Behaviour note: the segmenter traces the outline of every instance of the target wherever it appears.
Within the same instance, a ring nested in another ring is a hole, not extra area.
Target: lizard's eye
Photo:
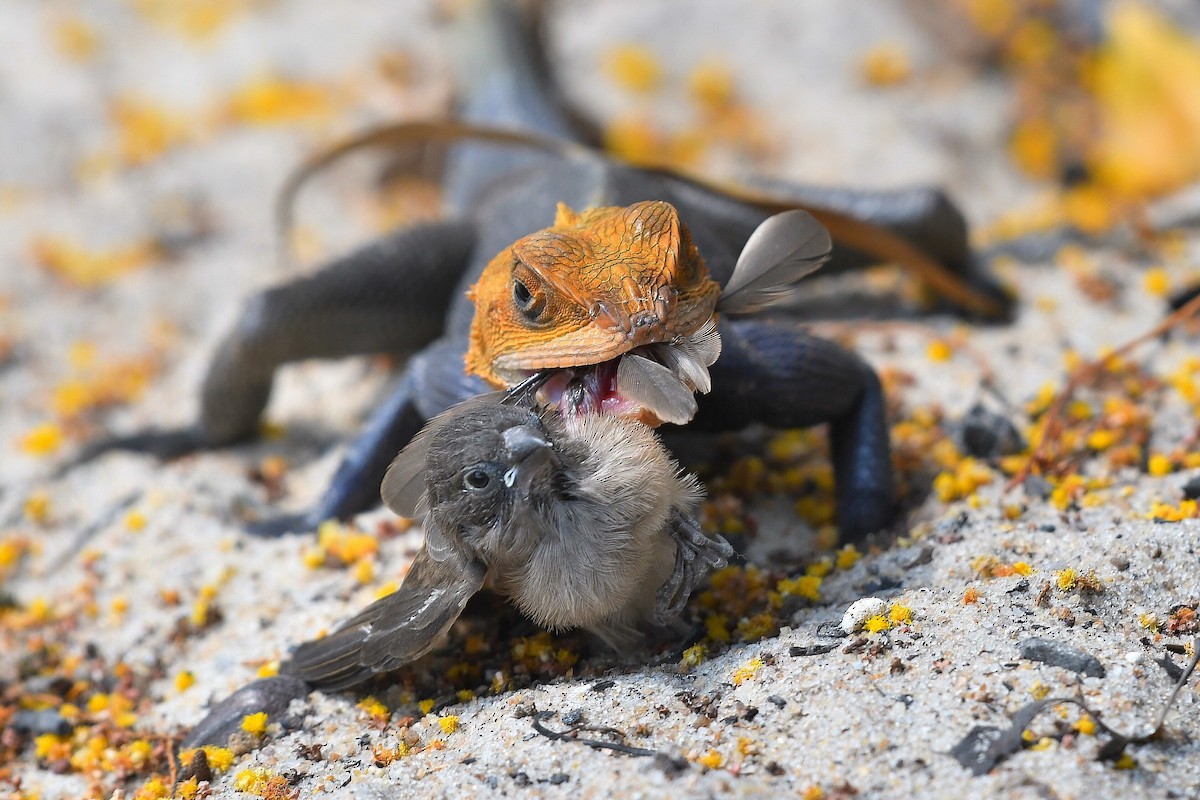
[[[529,269],[519,265],[512,279],[512,296],[514,305],[519,314],[528,322],[542,322],[546,307],[546,298],[545,291],[536,275]]]
[[[532,293],[526,285],[526,284],[519,280],[514,280],[513,289],[513,296],[518,308],[523,312],[532,307],[534,299]]]

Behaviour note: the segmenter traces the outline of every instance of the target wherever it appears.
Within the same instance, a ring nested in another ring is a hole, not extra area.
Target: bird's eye
[[[464,485],[468,490],[475,491],[481,491],[487,488],[491,482],[491,475],[485,470],[478,468],[473,468],[464,474]]]

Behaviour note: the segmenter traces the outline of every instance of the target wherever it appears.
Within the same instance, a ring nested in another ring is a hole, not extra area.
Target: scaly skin
[[[491,260],[467,295],[475,305],[465,368],[497,387],[514,384],[524,373],[540,369],[592,365],[613,359],[640,345],[667,341],[692,333],[712,316],[720,289],[712,278],[676,209],[664,201],[645,201],[625,207],[600,207],[577,213],[560,203],[553,225],[522,238]]]

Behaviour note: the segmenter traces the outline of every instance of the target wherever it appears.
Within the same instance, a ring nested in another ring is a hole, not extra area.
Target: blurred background
[[[457,89],[454,20],[470,0],[0,0],[0,578],[17,599],[0,632],[15,631],[8,671],[23,653],[90,652],[200,678],[197,689],[159,682],[165,727],[198,719],[203,702],[253,675],[246,654],[275,655],[366,600],[400,569],[409,540],[385,541],[377,575],[371,550],[346,578],[310,556],[312,539],[248,540],[235,520],[245,508],[307,503],[323,489],[346,441],[392,378],[391,364],[375,357],[285,368],[268,411],[268,431],[289,435],[164,466],[145,457],[119,456],[56,476],[54,467],[97,433],[188,423],[211,352],[252,292],[392,228],[438,213],[437,185],[376,155],[352,158],[306,188],[291,244],[302,266],[279,267],[273,204],[287,176],[308,156],[374,124],[451,116]],[[1167,296],[1200,280],[1200,5],[1192,0],[541,0],[548,65],[563,96],[616,156],[733,182],[767,178],[856,187],[942,185],[966,212],[981,251],[1014,237],[1041,244],[990,265],[1020,297],[1015,324],[987,329],[944,317],[883,331],[863,326],[857,348],[879,369],[895,403],[893,440],[904,491],[919,508],[907,521],[940,532],[939,514],[956,526],[937,542],[949,548],[981,488],[995,513],[979,529],[999,538],[1002,524],[1052,520],[1110,484],[1075,476],[1026,508],[1000,492],[1008,475],[961,457],[939,425],[977,401],[985,374],[1002,386],[1016,418],[1041,419],[1068,370],[1160,323]],[[1183,340],[1154,376],[1132,362],[1112,369],[1095,404],[1072,404],[1071,470],[1083,459],[1160,478],[1199,466],[1200,363]],[[804,472],[765,526],[794,539],[799,517],[830,531],[829,475],[824,461]],[[738,487],[772,485],[759,457],[713,489],[723,522],[739,523]],[[770,459],[811,459],[816,439],[785,434]],[[1175,520],[1200,513],[1191,498],[1156,515]],[[1156,482],[1125,516],[1141,516],[1161,494]],[[1180,396],[1166,404],[1133,407],[1133,399],[1161,400],[1168,385]],[[227,624],[208,612],[213,593],[221,594]],[[769,631],[753,625],[736,640],[753,641]],[[1104,548],[1062,535],[1083,554]],[[957,687],[944,702],[967,714]],[[185,648],[172,635],[176,629],[196,634]]]
[[[276,268],[272,202],[285,177],[304,157],[372,124],[451,116],[457,84],[453,20],[467,2],[400,0],[333,5],[314,0],[7,0],[0,8],[0,322],[0,387],[7,412],[0,417],[0,439],[20,443],[15,475],[33,475],[37,460],[105,426],[184,421],[212,342],[234,319],[241,297],[288,274]],[[1200,219],[1200,9],[1187,0],[860,0],[832,5],[811,0],[763,0],[735,5],[717,0],[546,0],[538,4],[550,69],[563,95],[611,152],[635,162],[671,166],[730,182],[761,176],[816,183],[883,187],[920,183],[943,185],[966,210],[980,245],[1034,232],[1067,232],[1154,248],[1171,247],[1168,230]],[[437,211],[436,184],[361,158],[323,178],[305,197],[293,245],[306,263]],[[1188,280],[1187,270],[1150,278],[1161,294]],[[147,390],[162,392],[158,404],[130,409]]]

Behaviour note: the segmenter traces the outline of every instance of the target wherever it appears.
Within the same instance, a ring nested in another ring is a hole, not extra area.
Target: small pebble
[[[1039,637],[1032,637],[1020,643],[1020,653],[1022,658],[1064,668],[1077,673],[1094,677],[1105,677],[1106,670],[1096,657],[1081,650],[1057,641]]]
[[[844,615],[840,624],[841,629],[845,634],[849,635],[862,629],[866,620],[876,616],[886,616],[889,607],[884,600],[873,597],[867,597],[856,601],[849,606]]]

